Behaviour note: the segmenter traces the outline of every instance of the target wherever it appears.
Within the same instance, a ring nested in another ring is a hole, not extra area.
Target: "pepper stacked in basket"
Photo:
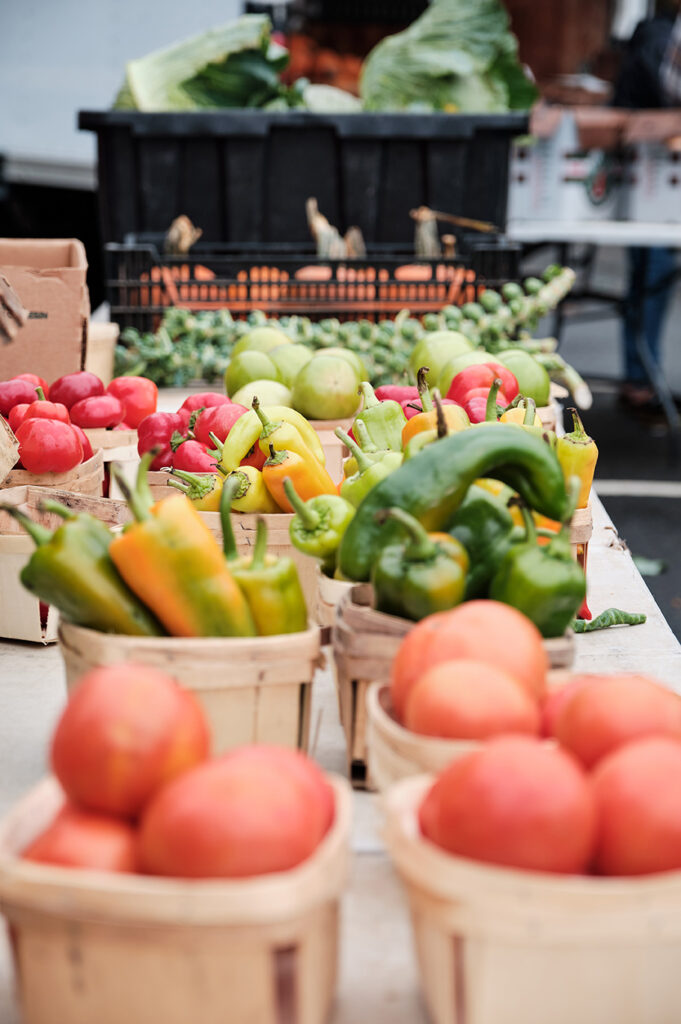
[[[53,533],[35,523],[15,507],[6,507],[34,539],[38,547],[20,574],[23,584],[39,599],[56,607],[66,620],[78,625],[112,633],[193,637],[250,636],[306,630],[307,613],[295,566],[290,559],[266,555],[266,529],[263,521],[258,527],[258,540],[251,558],[236,559],[228,498],[222,503],[223,551],[186,496],[175,494],[154,504],[146,478],[151,452],[142,458],[134,492],[118,474],[118,482],[126,496],[135,521],[116,534],[88,514],[77,515],[56,503],[47,503],[48,510],[64,516],[64,523]]]
[[[19,443],[19,461],[16,466],[38,475],[46,473],[65,473],[93,456],[93,448],[86,433],[88,429],[105,428],[115,430],[128,430],[137,428],[140,422],[156,410],[157,388],[151,381],[137,377],[125,377],[113,379],[106,390],[97,375],[84,371],[64,375],[48,386],[47,382],[35,374],[25,373],[0,383],[0,415],[6,418]]]

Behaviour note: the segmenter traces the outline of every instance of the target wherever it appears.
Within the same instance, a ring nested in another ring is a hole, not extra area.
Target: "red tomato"
[[[91,443],[89,439],[82,428],[75,424],[70,425],[77,435],[81,443],[83,450],[82,462],[86,462],[93,457],[93,451]]]
[[[443,771],[424,798],[419,811],[419,822],[424,836],[452,854],[486,862],[533,871],[572,873],[584,871],[591,860],[596,831],[596,819],[593,794],[585,773],[573,759],[558,748],[528,737],[503,737],[490,740],[479,749],[456,760]]]
[[[172,677],[148,666],[128,663],[93,669],[82,678],[70,699],[54,733],[51,752],[52,769],[73,802],[90,809],[130,817],[136,816],[160,787],[205,759],[209,755],[210,735],[201,707],[191,692],[182,689]]]
[[[209,455],[205,446],[194,440],[189,439],[181,443],[173,450],[172,463],[173,468],[189,472],[202,473],[216,472],[217,466],[215,457]]]
[[[639,740],[625,745],[601,761],[592,775],[592,783],[598,818],[598,831],[595,864],[597,870],[608,875],[638,875],[681,870],[681,743],[669,738],[656,737]]]
[[[124,408],[122,402],[113,395],[105,394],[84,399],[71,406],[70,412],[73,423],[84,428],[112,428],[122,421],[124,414]]]
[[[15,433],[23,421],[26,413],[32,403],[21,403],[12,407],[9,412],[8,421],[11,430]]]
[[[188,397],[182,404],[179,411],[186,410],[190,414],[198,409],[230,404],[230,399],[226,395],[213,392],[203,392]]]
[[[402,721],[409,689],[427,669],[442,662],[462,658],[481,660],[507,671],[523,684],[536,700],[544,694],[548,659],[539,630],[522,613],[502,603],[489,600],[475,600],[466,602],[450,611],[434,614],[422,620],[410,631],[400,645],[391,669],[391,693],[396,714]]]
[[[157,408],[158,392],[155,383],[143,377],[130,376],[114,378],[108,386],[107,392],[117,398],[123,404],[125,420],[129,427],[136,429],[143,419],[155,412]]]
[[[626,743],[651,735],[665,735],[681,740],[681,696],[645,676],[630,675],[591,677],[590,685],[581,687],[564,706],[556,719],[555,734],[560,744],[578,758],[585,767],[591,768],[602,758]]]
[[[117,872],[135,872],[137,868],[137,835],[135,829],[125,822],[118,819],[81,810],[66,804],[54,820],[22,853],[23,859],[60,866]]]
[[[46,381],[42,378],[35,374],[29,373],[24,373],[17,375],[11,379],[18,380],[24,380],[32,384],[34,388],[41,387],[43,391],[45,398],[49,399],[49,387]]]
[[[0,382],[0,414],[7,418],[11,409],[18,404],[31,404],[36,398],[36,392],[32,384],[25,380],[14,379],[8,381]]]
[[[140,824],[140,852],[143,868],[152,873],[180,877],[245,877],[289,870],[311,855],[329,828],[329,799],[313,769],[310,782],[300,779],[304,768],[299,764],[289,767],[279,747],[270,755],[266,746],[257,754],[249,746],[202,765],[166,786],[146,809]]]
[[[50,390],[51,399],[62,403],[69,409],[78,402],[87,398],[104,394],[104,386],[101,380],[95,375],[87,371],[80,371],[62,376],[51,385]]]
[[[239,404],[230,402],[229,404],[224,404],[207,408],[198,415],[193,428],[196,439],[203,444],[209,447],[213,447],[213,443],[210,438],[210,433],[214,433],[220,441],[224,442],[235,422],[249,410]]]
[[[30,404],[23,417],[22,422],[32,419],[37,418],[56,420],[66,423],[71,423],[69,412],[64,404],[42,399],[38,399]]]
[[[81,462],[83,457],[83,449],[80,441],[70,424],[52,420],[34,419],[21,423],[16,434],[19,444],[19,457],[24,468],[31,473],[38,474],[51,472],[58,473],[68,472]]]
[[[404,721],[406,728],[414,732],[430,736],[454,739],[482,739],[506,733],[524,733],[537,736],[539,729],[539,714],[537,703],[511,674],[495,666],[479,661],[462,659],[442,663],[427,670],[410,690],[407,697]]]

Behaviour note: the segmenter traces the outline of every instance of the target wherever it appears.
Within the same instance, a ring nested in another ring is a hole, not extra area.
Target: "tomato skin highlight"
[[[60,811],[50,825],[24,849],[21,855],[23,859],[40,863],[66,867],[114,872],[132,873],[137,871],[138,863],[136,830],[129,824],[116,818],[85,811],[67,803]]]
[[[80,440],[71,425],[60,421],[40,419],[31,419],[21,424],[16,435],[19,442],[19,455],[22,465],[27,471],[35,474],[68,472],[83,460],[83,448]]]

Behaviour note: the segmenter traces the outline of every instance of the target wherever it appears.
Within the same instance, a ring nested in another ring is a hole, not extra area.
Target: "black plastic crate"
[[[300,10],[309,20],[344,23],[351,22],[372,23],[390,25],[408,25],[417,18],[426,10],[429,0],[298,0],[293,6],[295,10]]]
[[[527,115],[371,114],[323,115],[300,111],[276,113],[241,111],[148,114],[126,111],[80,112],[79,127],[97,132],[100,213],[103,240],[122,242],[128,233],[165,232],[175,217],[184,213],[203,229],[204,241],[292,244],[309,241],[304,202],[311,196],[317,197],[321,211],[342,231],[357,224],[368,243],[412,244],[413,224],[408,212],[419,205],[490,222],[503,231],[506,221],[509,153],[512,138],[528,131]]]
[[[405,307],[418,316],[476,298],[482,286],[496,286],[517,276],[520,247],[505,240],[486,242],[463,257],[433,261],[415,260],[412,252],[377,246],[370,250],[366,259],[349,261],[317,260],[313,247],[276,247],[197,244],[188,255],[172,256],[162,253],[162,239],[138,238],[122,244],[107,244],[107,286],[111,318],[122,327],[131,326],[143,331],[156,329],[164,312],[171,307],[190,308],[193,312],[228,308],[235,318],[247,316],[254,309],[262,310],[270,316],[305,315],[315,319],[334,317],[344,320],[364,318],[372,320],[393,316]]]

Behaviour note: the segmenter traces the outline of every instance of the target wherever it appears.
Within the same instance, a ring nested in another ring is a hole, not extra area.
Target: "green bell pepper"
[[[337,551],[344,533],[355,513],[355,507],[342,497],[331,495],[323,495],[304,501],[297,493],[291,479],[287,477],[284,483],[284,490],[295,512],[289,527],[289,532],[292,544],[301,552],[317,559],[321,562],[323,571],[328,575],[333,575],[336,567]]]
[[[402,447],[402,431],[407,421],[401,406],[396,401],[390,400],[379,402],[371,385],[366,381],[361,383],[360,388],[364,401],[362,410],[356,418],[352,428],[356,431],[356,425],[359,420],[364,424],[371,440],[380,451],[384,449],[400,452]]]
[[[336,436],[349,448],[356,460],[358,468],[357,472],[350,476],[345,478],[340,487],[340,496],[346,500],[356,508],[361,504],[367,494],[383,480],[401,466],[403,459],[402,452],[387,451],[383,458],[376,462],[371,462],[358,445],[340,427],[335,430]]]
[[[465,600],[486,597],[490,581],[497,571],[500,564],[514,542],[524,535],[522,528],[516,527],[505,502],[481,487],[473,484],[448,527],[448,532],[462,543],[470,558],[470,566],[466,579]]]

